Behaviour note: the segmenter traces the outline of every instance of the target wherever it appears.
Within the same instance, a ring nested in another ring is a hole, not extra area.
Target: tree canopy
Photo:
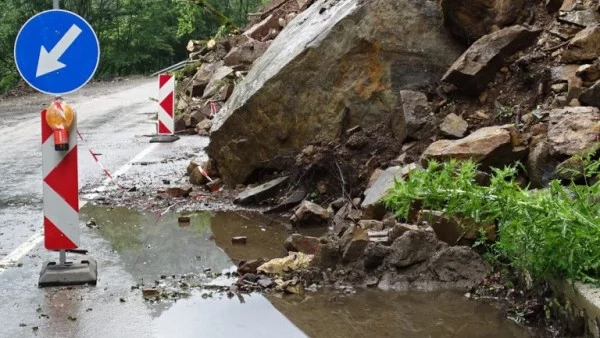
[[[60,0],[61,8],[79,14],[91,24],[99,38],[101,51],[100,65],[95,77],[116,76],[134,74],[145,74],[155,71],[187,58],[185,47],[188,39],[206,39],[216,34],[223,25],[241,26],[245,24],[248,13],[253,11],[267,0],[93,0]],[[17,33],[22,25],[35,14],[52,8],[52,0],[0,0],[3,9],[0,13],[0,93],[14,86],[19,78],[13,58],[13,48]],[[209,8],[213,8],[223,15],[217,15]]]

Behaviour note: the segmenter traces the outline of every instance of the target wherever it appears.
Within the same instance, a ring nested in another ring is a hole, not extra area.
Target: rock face
[[[600,24],[595,24],[584,29],[577,34],[575,36],[569,43],[566,49],[563,53],[561,59],[562,62],[567,63],[582,61],[594,60],[600,56]]]
[[[451,140],[440,140],[435,142],[428,147],[422,155],[422,163],[425,168],[429,159],[435,159],[441,161],[446,161],[450,159],[464,160],[469,159],[481,163],[482,167],[497,166],[513,162],[521,157],[525,153],[521,153],[520,148],[513,146],[513,139],[511,135],[512,126],[493,126],[479,129],[463,139],[453,141]]]
[[[522,26],[516,25],[487,35],[476,41],[452,66],[446,73],[442,80],[455,86],[458,90],[467,94],[477,94],[486,88],[488,83],[492,80],[497,72],[502,66],[505,58],[531,45],[542,30],[530,30]]]
[[[411,89],[438,81],[443,73],[462,52],[462,47],[456,45],[441,26],[441,19],[437,3],[430,1],[404,0],[379,0],[375,1],[343,0],[330,4],[320,0],[294,18],[271,44],[268,50],[254,65],[243,82],[237,85],[232,95],[215,119],[207,152],[216,161],[225,184],[232,185],[242,182],[257,168],[278,167],[282,163],[275,158],[302,148],[308,141],[337,139],[345,130],[357,125],[367,127],[387,121],[399,142],[405,138],[405,125],[399,98],[399,90]]]
[[[472,0],[468,1],[454,0],[441,0],[440,3],[442,10],[445,25],[458,37],[462,39],[469,44],[487,34],[491,32],[494,27],[501,28],[511,25],[515,23],[525,4],[525,0]]]
[[[549,118],[548,143],[550,148],[550,155],[557,157],[564,156],[571,156],[591,147],[600,139],[600,109],[593,107],[569,107],[562,109],[555,109],[550,111]]]

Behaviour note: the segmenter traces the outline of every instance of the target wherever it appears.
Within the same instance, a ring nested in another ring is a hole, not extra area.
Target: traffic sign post
[[[15,42],[14,55],[17,68],[23,79],[32,87],[40,92],[56,96],[49,108],[42,112],[42,157],[45,248],[49,250],[59,251],[59,262],[46,262],[42,269],[38,285],[43,286],[85,284],[95,285],[97,280],[97,265],[93,259],[67,261],[66,251],[78,249],[80,236],[77,155],[77,132],[75,111],[59,98],[62,95],[73,92],[85,85],[93,76],[99,63],[100,49],[97,37],[89,23],[75,13],[63,10],[54,9],[37,14],[28,20],[20,30]],[[59,1],[54,1],[56,8]]]

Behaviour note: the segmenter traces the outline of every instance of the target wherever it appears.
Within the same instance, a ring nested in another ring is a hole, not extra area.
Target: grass
[[[430,162],[427,168],[415,171],[405,180],[395,182],[395,187],[384,200],[387,207],[395,212],[397,219],[407,219],[410,203],[415,200],[421,200],[424,209],[442,210],[447,216],[457,216],[469,219],[483,225],[495,222],[498,228],[498,241],[487,245],[486,257],[498,264],[506,264],[512,268],[527,271],[535,280],[542,281],[548,277],[561,278],[592,283],[600,285],[600,182],[598,178],[600,171],[600,161],[592,159],[591,154],[583,160],[586,170],[584,184],[569,183],[566,187],[555,179],[546,189],[533,191],[519,186],[516,181],[518,165],[493,170],[490,186],[481,186],[476,183],[477,165],[470,161],[461,162],[451,161],[446,163]]]

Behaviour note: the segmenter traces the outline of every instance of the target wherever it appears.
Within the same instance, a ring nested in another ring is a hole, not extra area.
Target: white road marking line
[[[31,236],[27,241],[22,244],[0,261],[0,274],[6,270],[6,267],[13,265],[30,251],[38,245],[43,242],[44,238],[42,230]],[[134,163],[142,159],[154,150],[159,144],[157,143],[153,143],[145,149],[116,171],[115,171],[113,176],[115,179],[129,170]],[[99,196],[100,193],[106,190],[108,186],[112,181],[110,178],[106,178],[96,190],[97,192],[87,196],[88,199],[93,199]],[[80,209],[84,207],[88,202],[80,200],[79,205]]]

